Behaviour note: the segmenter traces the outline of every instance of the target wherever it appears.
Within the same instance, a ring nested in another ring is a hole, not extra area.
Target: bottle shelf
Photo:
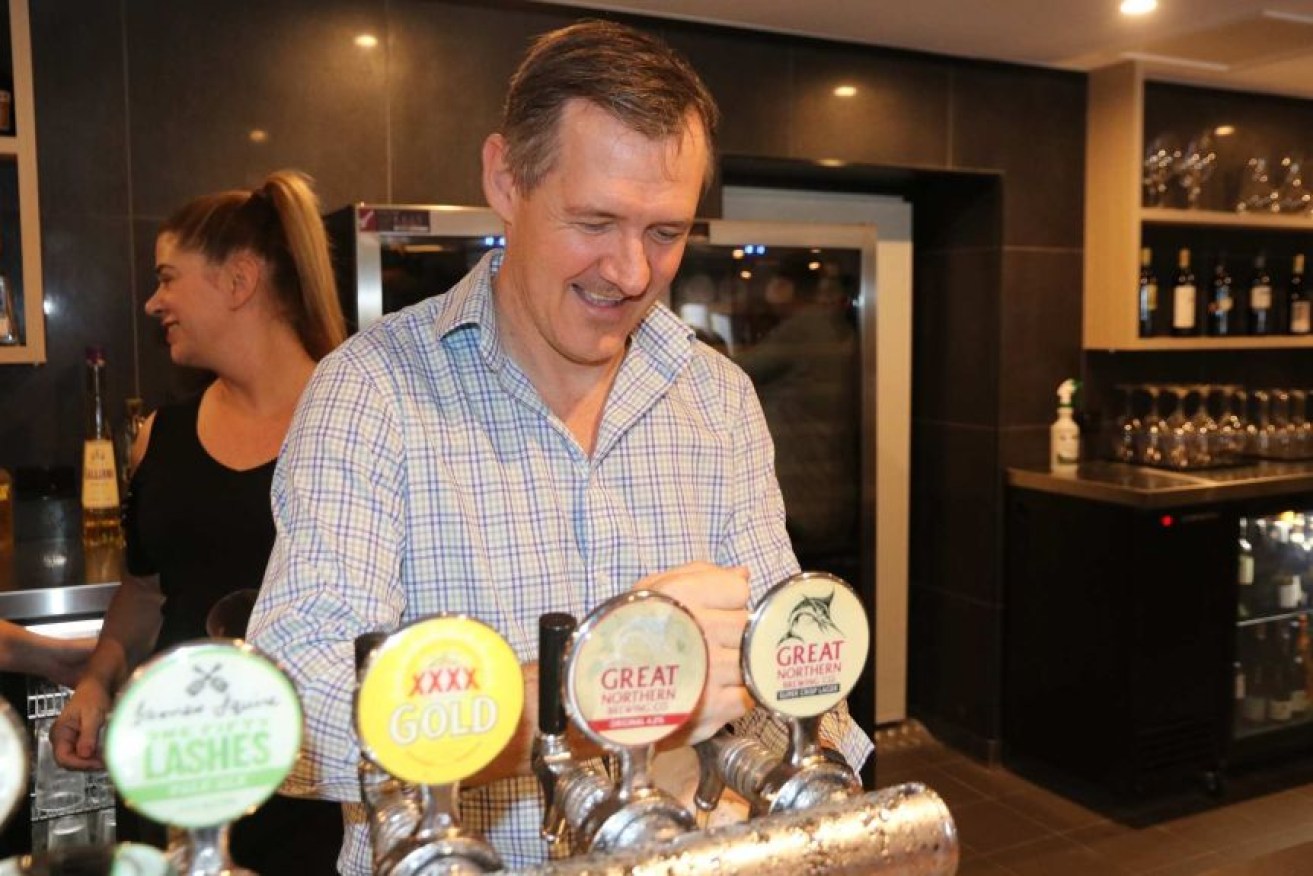
[[[1148,224],[1207,227],[1240,230],[1286,230],[1313,233],[1313,214],[1255,214],[1205,210],[1191,210],[1167,208],[1142,208],[1140,212],[1141,221]]]
[[[1313,709],[1283,721],[1265,721],[1261,723],[1253,723],[1237,718],[1234,725],[1233,738],[1239,740],[1287,731],[1299,727],[1307,727],[1313,724]]]
[[[1236,623],[1237,628],[1249,627],[1276,622],[1298,619],[1299,617],[1313,615],[1313,607],[1305,607],[1298,609],[1294,609],[1284,612],[1239,620]]]

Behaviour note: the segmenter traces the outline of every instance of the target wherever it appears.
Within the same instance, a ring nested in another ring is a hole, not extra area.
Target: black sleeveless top
[[[127,572],[139,576],[158,574],[165,601],[156,652],[183,641],[206,637],[205,620],[215,602],[235,590],[260,588],[275,535],[269,496],[275,460],[245,471],[232,470],[213,459],[200,444],[197,427],[201,396],[192,400],[162,407],[156,412],[145,454],[131,482],[125,516]],[[264,874],[298,873],[307,876],[334,874],[343,834],[341,805],[330,801],[295,799],[275,794],[258,811],[234,824],[230,840],[233,859],[239,864]],[[120,838],[148,842],[164,848],[166,838],[163,828],[119,806]]]
[[[127,571],[138,576],[158,574],[165,601],[158,650],[186,640],[206,637],[205,620],[211,606],[234,590],[259,589],[276,534],[270,508],[270,489],[276,459],[248,470],[232,470],[213,459],[201,445],[197,431],[201,395],[185,402],[161,407],[155,415],[146,452],[132,480],[127,518]]]

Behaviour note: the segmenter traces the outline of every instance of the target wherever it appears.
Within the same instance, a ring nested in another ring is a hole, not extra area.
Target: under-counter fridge
[[[910,270],[901,289],[878,272],[877,260],[890,270],[900,259],[878,255],[875,225],[711,220],[696,222],[682,264],[663,303],[687,322],[697,336],[741,365],[755,383],[776,447],[777,471],[785,498],[790,534],[803,567],[838,574],[859,590],[879,632],[875,670],[852,698],[859,720],[869,726],[877,722],[875,675],[891,678],[883,693],[894,695],[878,721],[902,719],[905,671],[907,414],[909,370],[894,360],[876,376],[880,355],[897,352],[910,359]],[[363,329],[386,314],[447,290],[492,248],[502,245],[502,222],[490,209],[470,207],[354,204],[326,215],[342,304],[351,330]],[[877,513],[877,496],[894,495]],[[882,437],[900,424],[905,434]]]
[[[1267,462],[1223,470],[1180,474],[1109,463],[1086,465],[1078,478],[1012,470],[1007,502],[1002,749],[1008,766],[1044,781],[1090,786],[1125,797],[1191,787],[1223,794],[1228,771],[1253,763],[1313,752],[1313,678],[1309,631],[1313,582],[1313,464]]]

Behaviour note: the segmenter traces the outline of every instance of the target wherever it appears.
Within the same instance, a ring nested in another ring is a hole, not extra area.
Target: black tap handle
[[[381,631],[372,631],[357,636],[354,642],[354,654],[357,678],[373,651],[383,643],[388,634]]]
[[[565,655],[570,638],[577,625],[575,618],[568,613],[552,612],[541,616],[539,622],[539,731],[545,735],[557,735],[565,733],[568,723],[563,700],[563,676]]]

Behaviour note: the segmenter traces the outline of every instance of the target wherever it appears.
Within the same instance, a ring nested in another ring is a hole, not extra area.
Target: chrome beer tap
[[[371,837],[375,839],[374,872],[380,876],[470,876],[502,870],[501,858],[485,840],[462,826],[459,811],[459,783],[488,765],[513,737],[523,707],[523,677],[517,656],[499,635],[482,623],[464,616],[439,615],[411,623],[379,641],[366,636],[356,642],[363,665],[356,696],[355,712],[362,759],[395,780],[386,799],[371,812]],[[370,793],[388,788],[379,776],[368,770],[362,772],[362,793],[368,808]]]
[[[707,673],[707,647],[693,615],[671,598],[649,591],[632,591],[598,606],[572,636],[573,618],[549,614],[540,622],[540,723],[533,761],[547,802],[542,831],[549,841],[560,841],[568,825],[580,845],[595,853],[657,845],[696,828],[694,817],[678,801],[654,785],[648,772],[655,745],[687,722],[701,696]],[[614,782],[593,765],[575,763],[565,740],[566,721],[561,704],[562,689],[576,728],[617,760],[619,773]],[[558,675],[568,640],[564,686]]]
[[[745,684],[759,704],[786,722],[790,739],[782,758],[755,738],[735,736],[728,728],[696,746],[702,772],[694,803],[704,812],[715,808],[726,784],[749,802],[752,815],[805,810],[825,802],[860,795],[861,782],[839,753],[821,746],[819,728],[823,715],[848,697],[865,663],[869,649],[869,624],[861,602],[846,581],[825,573],[799,573],[773,587],[754,608],[744,632],[740,656]]]
[[[389,774],[361,750],[358,766],[358,779],[362,804],[365,810],[373,858],[373,867],[377,871],[390,851],[414,835],[420,824],[422,800],[418,788]],[[357,679],[356,698],[373,653],[388,638],[384,632],[370,632],[357,637],[354,644]]]

